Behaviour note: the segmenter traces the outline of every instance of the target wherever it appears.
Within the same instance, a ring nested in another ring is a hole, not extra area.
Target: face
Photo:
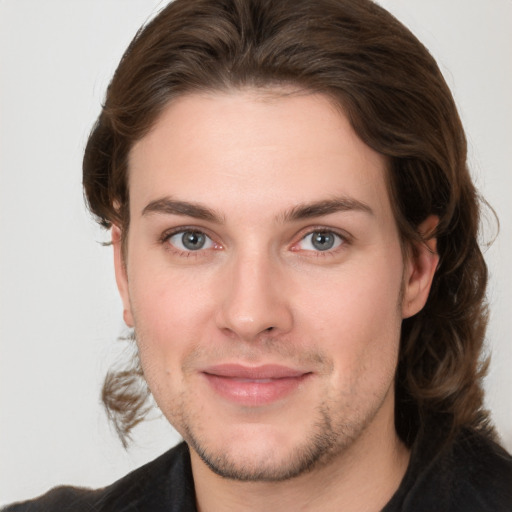
[[[118,227],[113,230],[117,279],[125,307],[125,321],[135,329],[143,369],[150,388],[161,410],[192,448],[193,464],[205,464],[220,475],[245,480],[282,480],[339,459],[364,440],[375,439],[393,423],[393,387],[402,318],[418,311],[426,297],[417,281],[422,274],[420,267],[404,259],[387,191],[385,159],[359,140],[345,117],[322,95],[265,93],[250,91],[187,95],[170,103],[150,132],[132,148],[129,161],[130,225],[123,257]]]

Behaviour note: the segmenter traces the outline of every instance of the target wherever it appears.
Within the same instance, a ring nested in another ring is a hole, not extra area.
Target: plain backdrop
[[[124,331],[111,264],[111,248],[100,245],[109,235],[96,227],[84,208],[81,187],[81,158],[87,135],[99,110],[104,91],[120,57],[139,26],[158,11],[166,2],[151,0],[0,0],[0,504],[31,497],[61,483],[97,487],[110,483],[133,468],[155,457],[177,442],[179,436],[154,412],[152,419],[137,430],[133,447],[126,453],[107,422],[98,398],[104,373],[121,352],[122,343],[115,340]],[[486,383],[487,402],[505,445],[512,450],[512,345],[509,338],[512,331],[512,0],[380,0],[414,32],[433,53],[453,91],[467,131],[472,172],[477,185],[498,213],[501,221],[501,234],[486,254],[491,274],[489,293],[492,314],[488,337],[488,349],[492,354],[492,367]]]

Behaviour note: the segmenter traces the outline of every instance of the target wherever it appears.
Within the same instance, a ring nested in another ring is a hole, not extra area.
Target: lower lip
[[[260,406],[270,404],[286,397],[298,389],[300,386],[310,374],[305,374],[295,377],[278,378],[274,379],[254,380],[229,377],[220,376],[204,373],[205,377],[210,385],[216,393],[232,402],[242,405],[249,406]]]

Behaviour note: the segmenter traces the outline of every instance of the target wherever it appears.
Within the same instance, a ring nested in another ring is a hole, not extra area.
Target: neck
[[[285,481],[273,482],[241,482],[220,477],[211,471],[202,461],[195,452],[191,450],[192,467],[196,491],[198,512],[261,512],[270,510],[311,512],[321,510],[325,512],[343,510],[347,512],[378,511],[383,508],[398,488],[407,468],[410,454],[396,434],[392,417],[371,425],[345,450],[328,463],[299,476]]]

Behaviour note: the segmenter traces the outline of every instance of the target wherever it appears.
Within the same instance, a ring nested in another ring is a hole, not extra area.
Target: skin
[[[135,328],[142,365],[148,384],[162,412],[189,444],[199,510],[331,510],[381,510],[401,482],[410,456],[394,430],[394,381],[402,319],[418,312],[425,304],[436,265],[435,242],[403,252],[386,189],[386,159],[362,143],[345,117],[322,95],[276,90],[244,90],[186,95],[169,104],[150,132],[133,147],[129,159],[130,227],[123,252],[120,227],[113,228],[116,277],[123,302],[125,323]],[[252,369],[271,364],[293,370],[302,375],[280,394],[259,381],[232,386],[234,380],[209,376],[210,368],[230,363]],[[206,235],[203,247],[192,251],[183,246],[182,235],[186,230]],[[318,250],[311,235],[332,237],[333,248]],[[436,218],[430,218],[419,228],[427,232],[435,226]],[[227,382],[227,396],[215,386]]]

